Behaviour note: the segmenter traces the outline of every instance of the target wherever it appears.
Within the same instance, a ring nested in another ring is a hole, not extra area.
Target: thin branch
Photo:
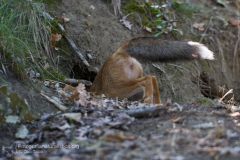
[[[63,35],[67,42],[77,55],[81,60],[85,66],[89,67],[90,65],[86,59],[83,55],[80,50],[72,39],[66,35]],[[58,26],[61,31],[61,32],[65,33],[66,31],[64,27],[59,23],[57,23]],[[46,12],[43,13],[48,19],[53,20],[55,19],[51,16],[51,15]]]
[[[161,105],[161,106],[148,107],[133,109],[126,110],[125,113],[129,115],[130,116],[137,118],[141,118],[154,117],[159,116],[160,113],[165,113],[167,112],[167,108],[165,108],[165,107]]]
[[[50,102],[56,106],[59,110],[64,111],[68,108],[67,107],[61,104],[55,100],[49,97],[42,92],[40,94]]]
[[[223,95],[220,99],[219,101],[222,102],[224,98],[228,95],[233,93],[233,89],[231,89]]]

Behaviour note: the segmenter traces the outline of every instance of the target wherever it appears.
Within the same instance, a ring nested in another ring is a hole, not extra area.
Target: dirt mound
[[[62,1],[57,7],[55,11],[55,15],[60,17],[63,13],[71,20],[65,26],[68,34],[76,41],[80,48],[91,52],[91,54],[95,57],[97,61],[101,63],[111,54],[117,49],[120,44],[131,37],[131,32],[124,28],[119,22],[118,18],[110,11],[109,6],[105,3],[101,1],[97,2],[93,0],[84,1],[86,0],[70,0],[68,1]]]

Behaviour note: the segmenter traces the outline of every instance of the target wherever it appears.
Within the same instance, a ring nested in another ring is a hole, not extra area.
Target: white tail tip
[[[199,51],[199,54],[202,60],[203,59],[214,60],[214,53],[210,50],[204,45],[200,43],[191,41],[188,41],[188,44],[193,46],[198,47]]]

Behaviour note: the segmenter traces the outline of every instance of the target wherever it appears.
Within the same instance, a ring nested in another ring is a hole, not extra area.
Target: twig
[[[164,113],[168,110],[166,108],[161,105],[161,106],[148,107],[133,109],[126,110],[125,113],[129,115],[130,116],[137,118],[141,118],[154,117],[158,116],[160,113]]]
[[[64,80],[64,82],[71,85],[76,86],[80,83],[84,84],[85,86],[89,86],[89,88],[92,84],[90,81],[81,79],[72,79],[68,78]]]
[[[61,104],[55,100],[49,97],[42,92],[40,94],[44,97],[50,102],[56,106],[59,110],[64,111],[68,108],[67,107]]]
[[[206,29],[205,28],[204,32],[201,37],[199,41],[200,43],[204,40],[203,39],[210,27],[210,25],[212,22],[213,17],[211,16],[208,22]]]
[[[73,40],[66,35],[63,35],[67,41],[67,42],[74,51],[76,53],[83,63],[85,65],[88,67],[90,66],[90,65],[86,59],[83,55],[80,50],[77,46]],[[54,20],[54,19],[51,15],[46,12],[44,12],[43,15],[45,16],[50,20]],[[59,23],[57,23],[57,25],[61,31],[61,32],[65,33],[66,31],[64,27]]]
[[[71,39],[66,35],[64,35],[64,36],[68,43],[74,51],[86,66],[89,67],[90,65],[81,52],[72,39]]]
[[[231,89],[223,95],[222,98],[221,97],[219,101],[222,102],[224,98],[228,95],[233,93],[233,89]]]
[[[166,78],[169,83],[170,81],[169,88],[171,88],[171,90],[173,94],[173,95],[177,95],[176,94],[175,90],[177,89],[175,89],[173,84],[170,80],[169,76],[166,71],[159,66],[159,64],[152,64],[152,66],[159,70],[163,73],[164,73],[164,75]]]

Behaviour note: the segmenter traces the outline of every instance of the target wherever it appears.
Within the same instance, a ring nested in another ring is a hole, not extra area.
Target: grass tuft
[[[18,75],[22,78],[26,77],[29,67],[37,72],[42,73],[42,77],[47,76],[49,72],[43,66],[50,65],[54,65],[55,62],[53,53],[51,50],[51,44],[50,40],[51,32],[51,22],[48,18],[44,16],[45,10],[44,4],[42,3],[30,0],[0,0],[0,47],[2,60],[2,64],[9,67]]]

